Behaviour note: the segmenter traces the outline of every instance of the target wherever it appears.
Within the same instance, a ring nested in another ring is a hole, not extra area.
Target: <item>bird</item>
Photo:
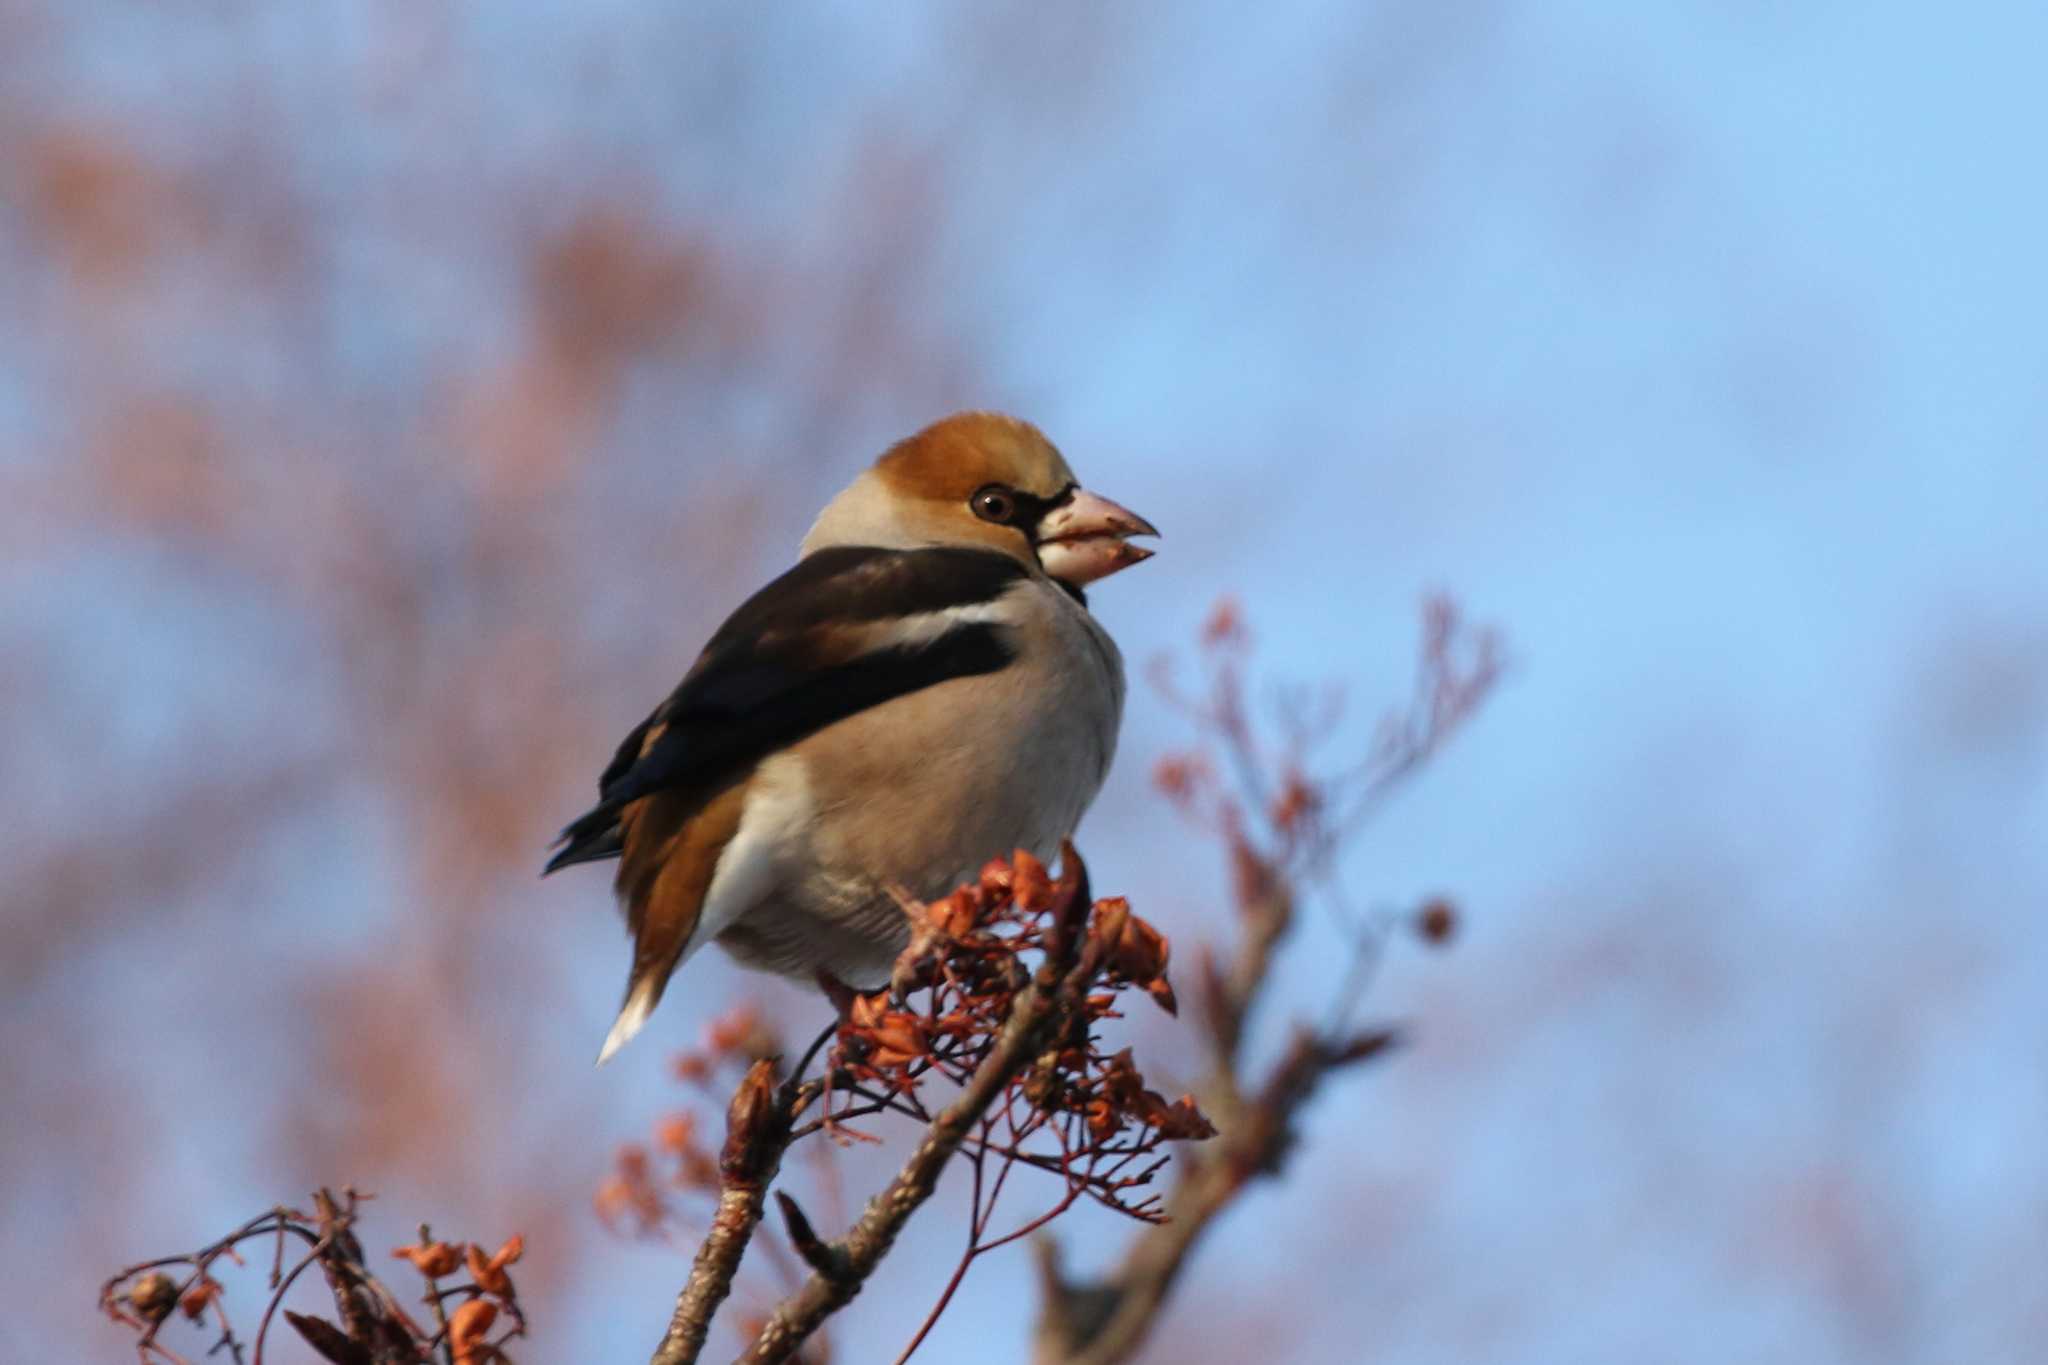
[[[712,941],[744,966],[835,988],[879,990],[911,934],[899,895],[930,901],[975,878],[988,861],[1024,848],[1049,863],[1097,795],[1113,759],[1127,687],[1119,648],[1087,606],[1086,587],[1154,554],[1129,538],[1160,534],[1145,518],[1082,487],[1059,450],[1032,424],[979,411],[952,414],[890,447],[823,508],[801,543],[795,565],[743,602],[715,632],[681,682],[621,743],[599,779],[597,804],[563,829],[542,875],[579,863],[617,859],[614,889],[634,946],[624,1000],[597,1059],[601,1065],[642,1030],[677,968]]]

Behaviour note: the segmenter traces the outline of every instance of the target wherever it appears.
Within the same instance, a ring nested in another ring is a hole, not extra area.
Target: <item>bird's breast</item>
[[[897,881],[924,897],[937,896],[975,873],[987,859],[1024,847],[1048,858],[1073,831],[1103,782],[1115,750],[1125,687],[1120,655],[1091,615],[1051,586],[1034,580],[1011,593],[1017,609],[1006,623],[1017,656],[999,672],[941,682],[835,724],[799,745],[818,812],[808,850],[818,877],[854,895],[856,888]]]

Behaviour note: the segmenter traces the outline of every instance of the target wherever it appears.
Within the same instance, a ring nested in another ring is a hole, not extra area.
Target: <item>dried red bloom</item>
[[[1147,1128],[1160,1140],[1199,1140],[1214,1136],[1214,1129],[1189,1095],[1171,1103],[1146,1086],[1128,1048],[1100,1061],[1092,1091],[1081,1112],[1097,1142],[1105,1141],[1132,1126]]]
[[[1097,902],[1091,909],[1091,917],[1088,930],[1089,937],[1101,944],[1100,950],[1105,966],[1116,943],[1121,937],[1130,915],[1128,900],[1122,897],[1109,897]]]
[[[868,994],[856,994],[852,999],[847,1010],[848,1025],[853,1029],[867,1031],[874,1028],[884,1014],[888,996],[885,991]]]
[[[720,1053],[732,1050],[744,1039],[753,1026],[755,1011],[751,1004],[742,1003],[713,1018],[706,1027],[706,1045],[709,1050]]]
[[[1159,760],[1155,765],[1152,776],[1153,784],[1168,798],[1177,802],[1186,798],[1194,789],[1197,779],[1195,759],[1182,755],[1170,755]]]
[[[458,1244],[437,1241],[429,1243],[393,1248],[393,1257],[407,1260],[423,1275],[431,1279],[452,1274],[462,1263],[462,1247]]]
[[[1143,1092],[1143,1080],[1135,1065],[1132,1049],[1124,1048],[1105,1060],[1102,1068],[1101,1087],[1120,1104],[1129,1105]]]
[[[1167,938],[1147,921],[1131,912],[1124,898],[1110,898],[1098,903],[1089,933],[1098,945],[1103,970],[1110,981],[1137,984],[1170,1013],[1177,1013],[1177,1000],[1165,974],[1170,950]]]
[[[879,1065],[900,1065],[909,1060],[925,1055],[929,1049],[925,1027],[917,1016],[904,1011],[890,1011],[883,1014],[871,1031],[879,1050],[875,1056]],[[889,1054],[900,1060],[884,1060],[884,1054]]]
[[[1027,850],[1018,849],[1013,856],[1013,898],[1018,908],[1031,913],[1041,912],[1052,905],[1053,888],[1051,878],[1044,864]]]
[[[966,938],[978,925],[981,907],[980,898],[973,887],[963,887],[927,907],[931,925],[940,933],[949,938],[957,940]]]
[[[1087,1101],[1083,1111],[1088,1126],[1097,1141],[1105,1141],[1114,1135],[1122,1126],[1122,1115],[1114,1103],[1106,1096],[1097,1096]]]
[[[458,1365],[469,1365],[489,1359],[494,1352],[483,1339],[498,1316],[498,1306],[489,1299],[477,1298],[465,1302],[449,1315],[448,1340]]]
[[[511,1293],[511,1283],[501,1266],[495,1265],[477,1244],[468,1244],[465,1253],[465,1261],[472,1278],[479,1287],[490,1293],[503,1295]]]
[[[1172,1140],[1204,1140],[1216,1136],[1216,1129],[1200,1111],[1191,1095],[1184,1095],[1166,1108],[1157,1125],[1162,1136]]]
[[[1009,901],[1012,897],[1014,878],[1012,869],[1007,861],[996,857],[985,864],[979,875],[977,884],[983,903],[989,905]]]
[[[601,1184],[593,1200],[601,1221],[614,1225],[630,1214],[639,1231],[644,1233],[660,1225],[665,1213],[663,1199],[650,1178],[648,1157],[645,1149],[633,1144],[621,1146],[615,1161],[614,1173]]]
[[[609,1226],[615,1225],[634,1205],[633,1190],[614,1173],[600,1181],[591,1201],[599,1220]]]
[[[1229,646],[1240,646],[1248,642],[1248,633],[1239,604],[1233,597],[1225,596],[1218,599],[1201,628],[1200,639],[1204,647],[1214,649]]]
[[[515,1235],[504,1243],[495,1253],[487,1254],[479,1244],[468,1244],[464,1254],[465,1264],[477,1286],[486,1292],[510,1300],[514,1292],[510,1278],[505,1272],[505,1267],[517,1261],[523,1253],[523,1237]]]
[[[201,1321],[208,1307],[223,1293],[223,1285],[209,1277],[204,1277],[192,1287],[179,1299],[179,1308],[193,1321]]]
[[[1113,977],[1143,984],[1159,976],[1166,970],[1169,950],[1167,938],[1147,921],[1129,911],[1127,903],[1120,898],[1102,904],[1113,909],[1113,915],[1104,915],[1105,921],[1114,925],[1114,937],[1105,928],[1108,950],[1105,966]]]
[[[840,1030],[839,1060],[852,1066],[857,1075],[870,1076],[883,1071],[901,1071],[929,1055],[934,1033],[959,1038],[972,1033],[977,1025],[959,1013],[939,1019],[891,1007],[890,990],[854,997],[848,1006],[846,1022]],[[909,1077],[900,1074],[894,1077],[891,1084],[907,1083]]]
[[[721,1056],[754,1061],[777,1054],[781,1050],[780,1037],[754,1002],[746,1001],[732,1007],[717,1017],[707,1026],[705,1050],[715,1057]]]
[[[656,1146],[662,1150],[678,1156],[685,1154],[697,1145],[696,1136],[696,1117],[688,1113],[677,1113],[668,1116],[659,1122],[655,1130]]]

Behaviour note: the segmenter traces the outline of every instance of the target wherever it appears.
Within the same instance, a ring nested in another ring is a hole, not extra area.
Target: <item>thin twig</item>
[[[985,1151],[977,1151],[968,1156],[972,1177],[972,1187],[966,1244],[949,1278],[928,1314],[896,1360],[894,1365],[905,1365],[923,1343],[947,1307],[978,1255],[980,1234],[986,1217],[982,1202],[983,1198]]]

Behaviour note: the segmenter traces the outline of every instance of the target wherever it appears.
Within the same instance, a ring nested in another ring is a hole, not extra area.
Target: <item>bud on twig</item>
[[[1456,909],[1448,899],[1437,897],[1426,902],[1415,914],[1414,925],[1416,933],[1427,944],[1440,947],[1448,943],[1456,933],[1458,926]]]
[[[833,1249],[819,1238],[806,1216],[793,1197],[779,1189],[775,1195],[792,1246],[806,1263],[821,1274],[829,1277],[841,1272],[840,1259]]]
[[[352,1341],[341,1330],[325,1319],[284,1309],[283,1317],[322,1358],[336,1365],[372,1365],[372,1358],[366,1348]]]
[[[1091,902],[1087,870],[1071,842],[1063,840],[1061,850],[1061,875],[1040,904],[1051,906],[1051,930],[1046,943],[1045,969],[1062,973],[1072,963],[1077,937],[1086,919]],[[1018,905],[1031,908],[1026,896],[1027,884],[1035,880],[1028,870],[1035,868],[1038,878],[1044,875],[1043,865],[1020,849],[1015,864]]]
[[[741,1181],[754,1179],[763,1154],[771,1144],[772,1129],[776,1119],[775,1086],[775,1059],[763,1058],[753,1063],[735,1093],[728,1109],[726,1139],[720,1155],[721,1174],[728,1180]]]

